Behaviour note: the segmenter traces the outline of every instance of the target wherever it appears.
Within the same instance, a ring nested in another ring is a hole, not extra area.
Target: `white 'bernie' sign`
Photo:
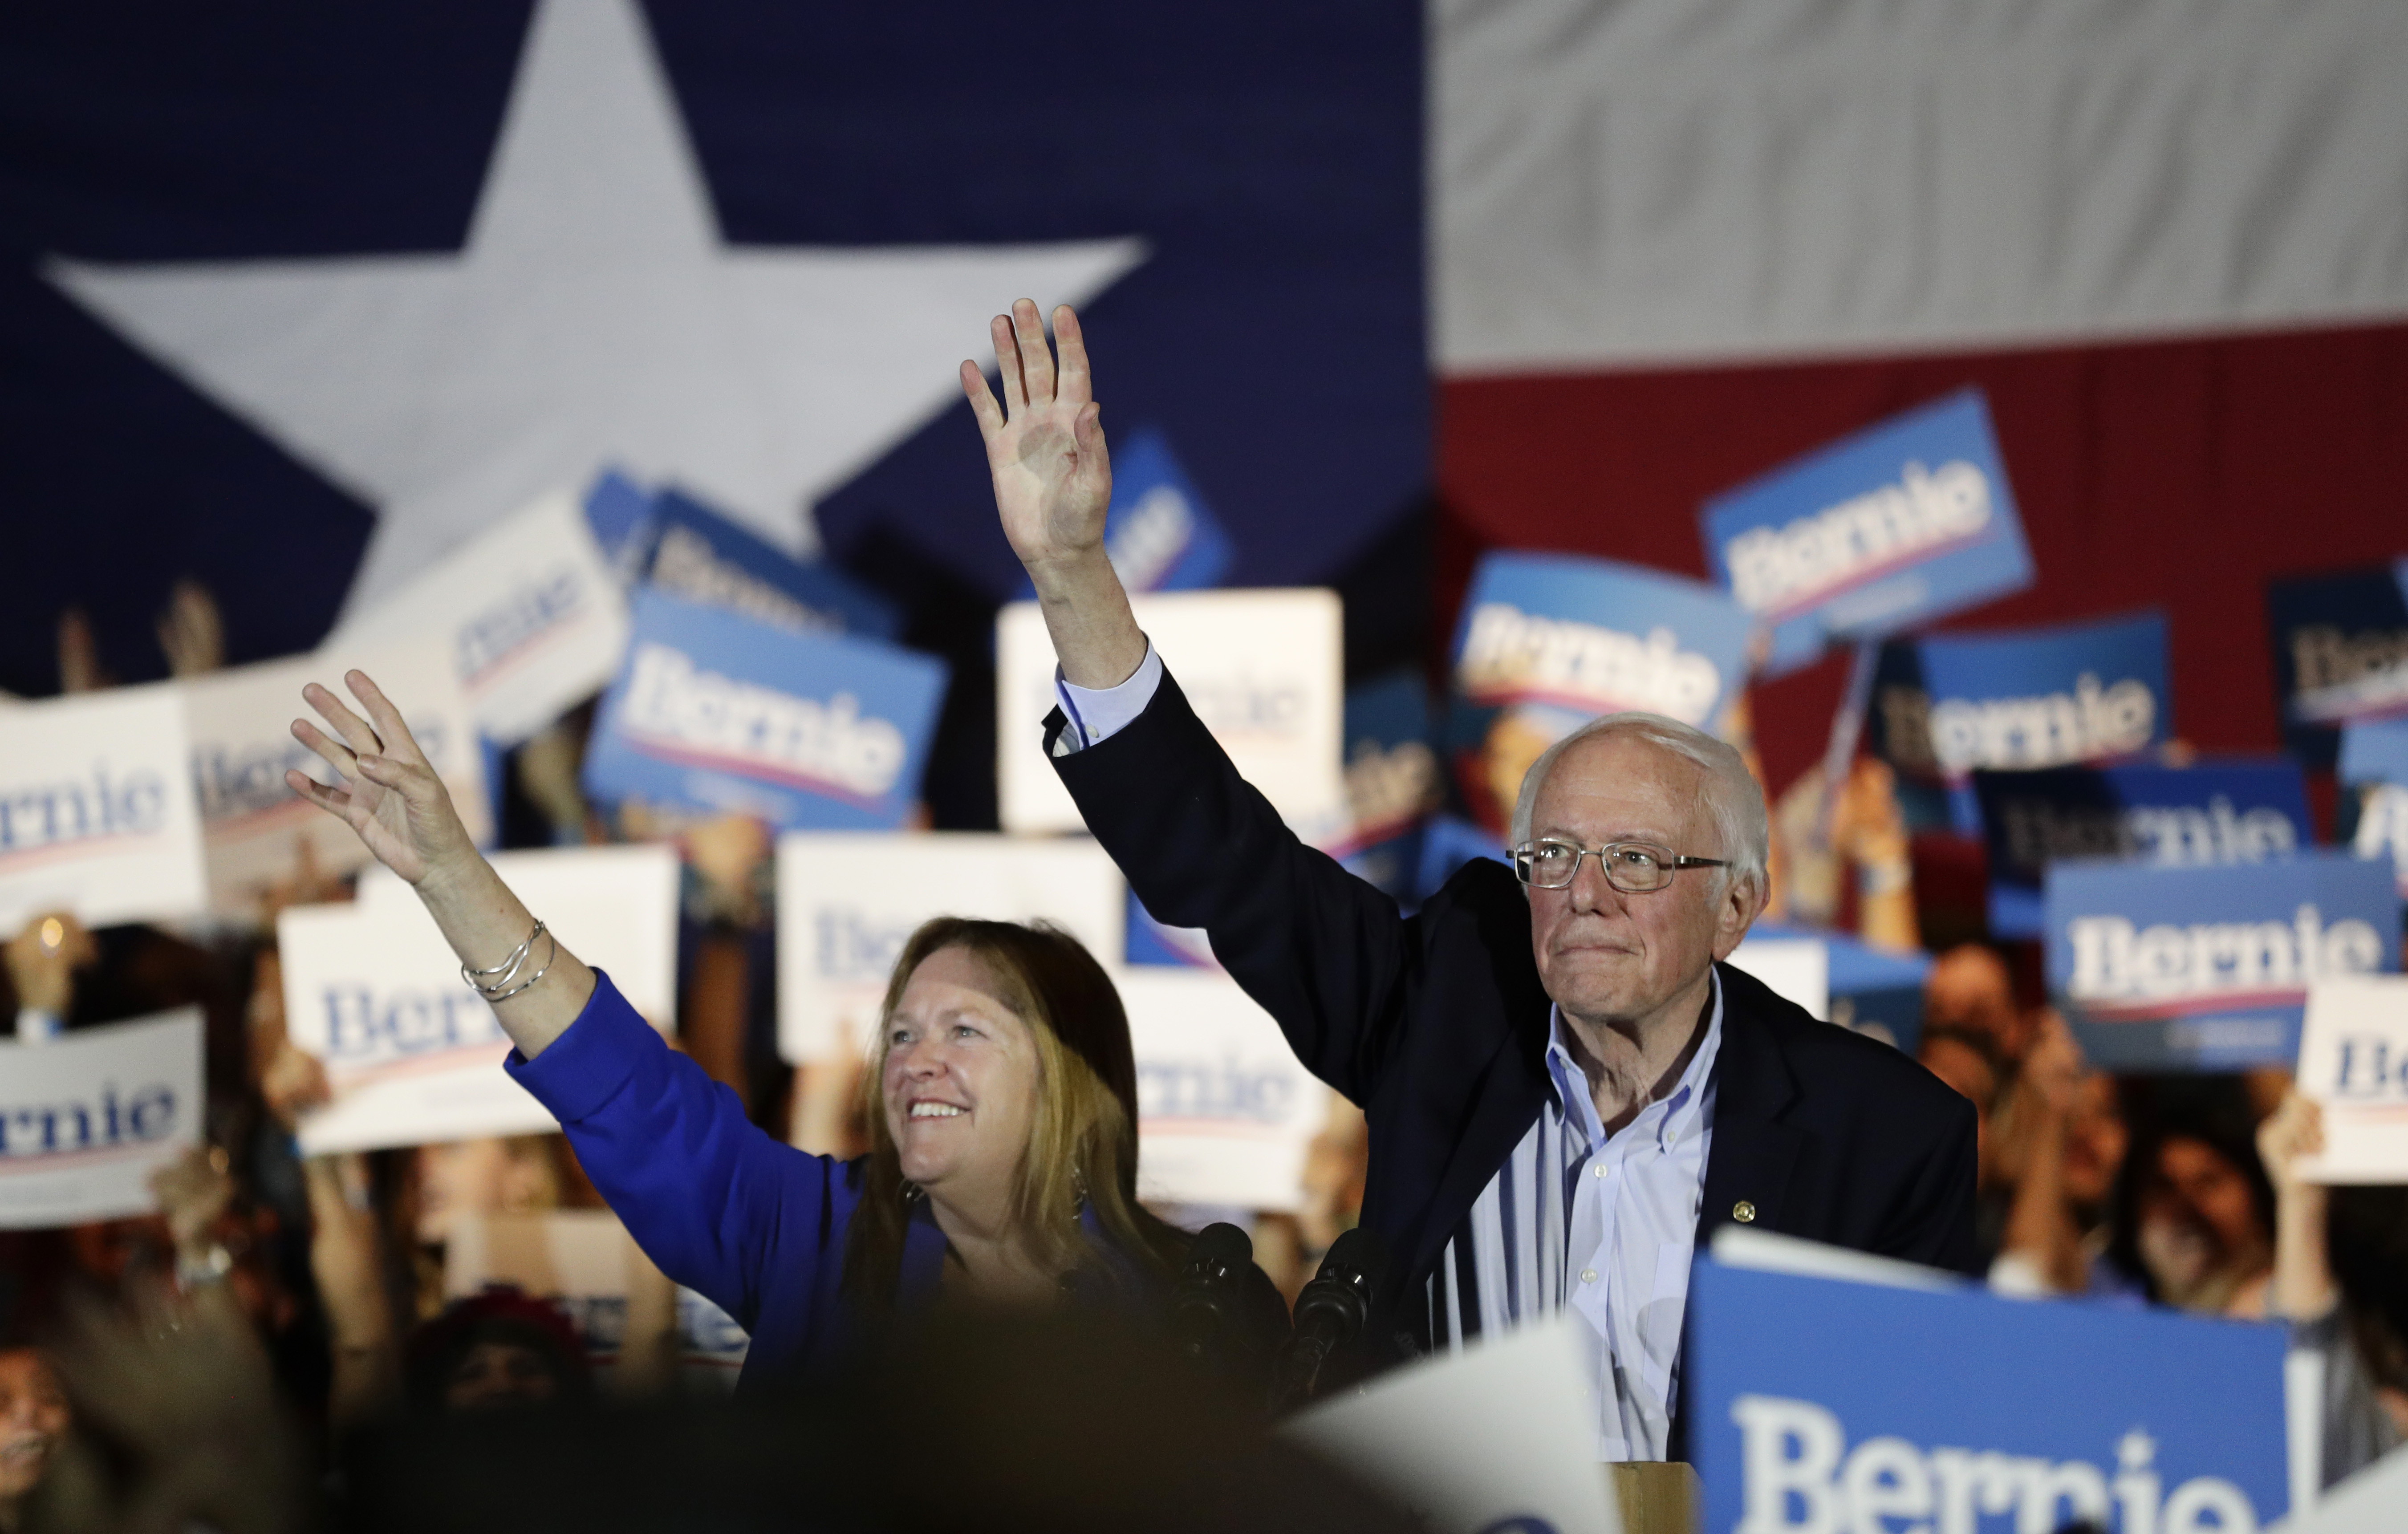
[[[477,725],[452,667],[451,648],[437,638],[378,645],[334,645],[314,654],[222,671],[182,682],[194,784],[202,822],[209,905],[214,915],[238,921],[254,918],[270,886],[294,877],[305,841],[319,872],[339,874],[365,866],[369,855],[351,827],[294,794],[283,781],[286,769],[298,768],[322,782],[336,782],[336,773],[290,733],[295,717],[323,724],[301,697],[304,684],[317,681],[366,717],[342,679],[352,667],[365,671],[400,710],[417,743],[442,780],[473,840],[489,841],[492,830]]]
[[[197,912],[204,900],[200,823],[195,805],[182,699],[174,686],[160,684],[69,696],[0,709],[0,937],[13,936],[30,919],[53,910],[71,911],[87,925],[179,918]]]
[[[501,1068],[510,1045],[491,1008],[462,982],[457,959],[409,888],[387,873],[365,879],[356,904],[290,908],[279,922],[288,1032],[294,1043],[324,1063],[335,1100],[299,1125],[300,1146],[308,1154],[546,1131],[553,1121]],[[496,870],[579,957],[609,972],[632,1007],[664,1031],[673,1023],[677,866],[666,847],[644,846],[508,853],[494,858]],[[531,963],[541,966],[550,945],[538,940]]]
[[[337,647],[439,636],[449,644],[458,680],[484,733],[505,744],[518,744],[609,683],[618,668],[630,632],[625,598],[574,496],[561,492],[539,500],[454,551],[373,608],[344,624],[333,641]]]
[[[148,1183],[152,1172],[201,1140],[204,1118],[203,1016],[196,1007],[152,1017],[70,1032],[42,1042],[0,1041],[0,1228],[50,1227],[153,1212],[157,1204]]]
[[[1342,830],[1348,817],[1342,769],[1343,690],[1340,605],[1335,594],[1322,590],[1248,590],[1141,595],[1131,599],[1137,619],[1199,717],[1244,776],[1305,839],[1316,841]],[[1078,810],[1043,753],[1041,722],[1055,706],[1055,657],[1036,602],[1004,607],[997,618],[998,793],[1000,820],[1006,831],[1039,833],[1083,830]]]
[[[866,1047],[896,958],[912,931],[940,914],[1014,922],[1049,921],[1077,938],[1108,968],[1116,964],[1125,940],[1125,885],[1109,857],[1088,839],[1039,839],[972,833],[796,832],[781,837],[777,846],[780,1053],[798,1065],[854,1054]]]

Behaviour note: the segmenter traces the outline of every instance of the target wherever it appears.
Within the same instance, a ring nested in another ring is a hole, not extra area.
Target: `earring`
[[[924,1190],[912,1181],[906,1179],[901,1182],[899,1191],[901,1202],[908,1207],[924,1197]]]
[[[1089,1201],[1089,1190],[1082,1169],[1075,1162],[1072,1168],[1072,1180],[1075,1197],[1074,1220],[1082,1214]]]

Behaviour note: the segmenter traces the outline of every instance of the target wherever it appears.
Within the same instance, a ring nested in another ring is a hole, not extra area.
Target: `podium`
[[[1684,1462],[1611,1462],[1600,1466],[1620,1513],[1623,1534],[1698,1534],[1699,1513],[1699,1483],[1695,1469]]]

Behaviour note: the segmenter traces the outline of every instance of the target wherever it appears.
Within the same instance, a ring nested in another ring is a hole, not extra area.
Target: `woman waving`
[[[1125,1016],[1108,975],[1073,938],[1048,928],[940,917],[910,937],[892,973],[866,1087],[874,1150],[849,1163],[798,1152],[752,1125],[734,1094],[660,1039],[600,971],[561,944],[479,853],[397,710],[366,675],[353,670],[344,680],[360,710],[315,683],[303,695],[330,729],[295,720],[293,734],[341,773],[344,786],[327,787],[292,771],[288,784],[354,829],[373,854],[413,887],[516,1047],[506,1068],[557,1117],[592,1180],[660,1269],[722,1305],[752,1333],[745,1379],[837,1358],[886,1324],[938,1297],[996,1305],[1080,1304],[1144,1310],[1160,1299],[1190,1242],[1137,1203],[1136,1070]],[[1285,1325],[1277,1292],[1254,1270],[1247,1295],[1265,1346]]]

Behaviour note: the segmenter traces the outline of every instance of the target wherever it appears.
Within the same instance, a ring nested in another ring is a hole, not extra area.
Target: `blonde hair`
[[[939,951],[960,948],[986,964],[1002,1002],[1029,1027],[1038,1060],[1038,1103],[1013,1183],[1012,1215],[1033,1258],[1054,1272],[1086,1267],[1101,1254],[1081,1222],[1082,1207],[1092,1211],[1101,1241],[1150,1277],[1166,1277],[1182,1255],[1187,1239],[1142,1207],[1137,1196],[1137,1072],[1125,1012],[1109,976],[1076,939],[1054,926],[941,917],[926,922],[908,939],[890,976],[877,1039],[863,1072],[863,1103],[871,1139],[861,1204],[848,1232],[844,1284],[859,1312],[875,1319],[890,1312],[899,1276],[908,1190],[884,1110],[883,1072],[893,1016],[915,970]],[[1093,1266],[1109,1283],[1115,1269],[1107,1263]]]

